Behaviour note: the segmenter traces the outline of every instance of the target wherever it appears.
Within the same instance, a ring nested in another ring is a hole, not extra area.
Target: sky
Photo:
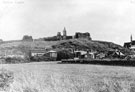
[[[29,35],[33,36],[34,39],[39,38],[45,37],[52,36],[56,35],[58,31],[62,32],[64,28],[65,26],[66,28],[68,36],[69,35],[74,35],[76,31],[77,32],[88,32],[90,33],[93,40],[97,40],[113,42],[122,45],[125,43],[123,42],[129,42],[131,34],[132,34],[134,41],[135,39],[135,0],[0,0],[0,39],[2,39],[6,41],[9,40],[18,40],[22,39],[23,35]]]

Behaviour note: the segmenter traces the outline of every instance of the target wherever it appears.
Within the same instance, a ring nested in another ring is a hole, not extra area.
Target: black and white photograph
[[[0,0],[0,92],[135,92],[135,0]]]

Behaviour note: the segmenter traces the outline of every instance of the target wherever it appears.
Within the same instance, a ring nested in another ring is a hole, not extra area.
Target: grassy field
[[[38,63],[18,64],[14,64],[8,65],[10,64],[0,65],[0,68],[4,68],[14,72],[14,81],[12,85],[11,83],[11,88],[10,92],[135,92],[135,67],[131,67],[113,66],[93,65],[87,64],[58,64],[55,62],[42,62]]]

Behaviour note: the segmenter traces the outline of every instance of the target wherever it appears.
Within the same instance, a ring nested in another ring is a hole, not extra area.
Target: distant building
[[[96,55],[97,60],[98,59],[102,59],[105,58],[106,54],[105,56],[105,53],[100,53]]]
[[[76,35],[67,35],[67,31],[65,27],[64,26],[63,33],[62,35],[61,32],[57,32],[57,35],[56,36],[48,37],[44,38],[45,41],[53,41],[64,40],[75,39],[73,38],[77,39],[81,39],[80,38],[92,40],[91,35],[90,37],[90,33],[86,32],[87,33],[82,33],[78,32],[74,34]]]
[[[67,32],[65,26],[63,30],[63,35],[61,35],[61,32],[58,32],[57,35],[57,39],[59,40],[63,40],[72,39],[74,37],[70,36],[67,36]]]
[[[125,56],[122,52],[116,49],[117,50],[112,50],[108,51],[107,56],[107,57],[112,58],[121,58]]]
[[[33,41],[33,40],[32,36],[24,35],[22,40],[25,41]]]
[[[132,34],[130,37],[130,42],[126,42],[124,43],[124,47],[133,51],[135,51],[135,40],[132,39]]]
[[[66,28],[64,26],[63,35],[63,40],[66,40],[67,36]]]
[[[58,32],[57,35],[57,40],[61,40],[62,39],[61,32]]]
[[[124,47],[129,49],[131,46],[131,42],[125,42],[124,45]]]
[[[44,49],[45,50],[39,49],[40,50],[37,49],[29,51],[32,53],[30,53],[30,57],[32,57],[34,59],[36,57],[38,61],[43,60],[56,60],[57,58],[57,52],[53,50],[50,50],[48,51]]]
[[[29,55],[33,57],[34,56],[42,56],[48,52],[45,50],[32,50],[30,52],[32,53]]]
[[[76,51],[72,52],[74,53],[74,58],[77,59],[81,58],[90,59],[94,59],[95,57],[95,52],[84,51],[82,50],[80,51]]]
[[[91,40],[90,33],[87,32],[85,33],[76,32],[75,35],[74,39],[75,37],[77,39],[82,38]]]
[[[57,58],[57,52],[53,50],[51,50],[47,53],[49,53],[50,59],[51,60],[56,60]]]

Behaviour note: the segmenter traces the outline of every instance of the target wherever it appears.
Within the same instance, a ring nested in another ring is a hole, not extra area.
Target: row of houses
[[[67,57],[67,55],[70,55],[68,54],[67,53],[67,52],[59,53],[59,51],[54,50],[50,49],[52,50],[42,49],[34,49],[29,51],[29,54],[24,53],[21,51],[17,49],[10,49],[8,50],[0,50],[0,58],[17,58],[26,59],[24,58],[29,57],[31,61],[54,61],[64,59],[82,59],[80,58],[87,59],[96,59],[111,58],[120,58],[124,56],[124,54],[118,50],[109,51],[106,53],[100,53],[96,51],[89,51],[87,50],[88,51],[80,50],[73,50],[69,51],[69,49],[68,52],[70,52],[71,55]],[[63,55],[64,54],[66,55]]]
[[[36,49],[34,50],[30,50],[30,56],[32,60],[54,60],[52,61],[57,60],[57,51],[53,50],[51,50],[47,51],[47,50]]]
[[[97,59],[110,58],[123,58],[125,55],[120,51],[116,49],[117,50],[112,50],[105,53],[102,52],[100,53],[96,51],[91,52],[87,51],[76,51],[74,52],[75,56],[75,59],[85,58],[88,59]]]

